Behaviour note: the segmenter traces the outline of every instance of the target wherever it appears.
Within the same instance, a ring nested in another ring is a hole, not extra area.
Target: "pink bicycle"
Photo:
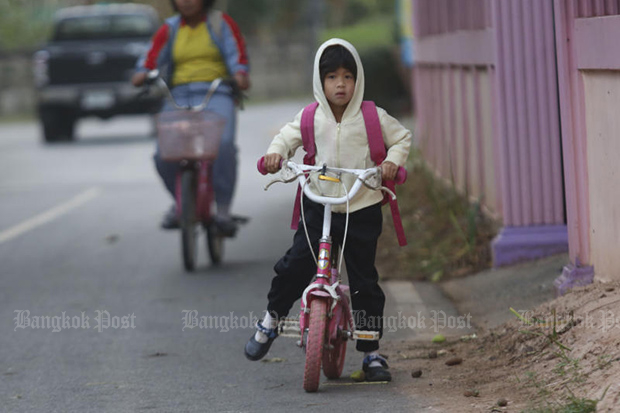
[[[279,326],[281,336],[298,338],[298,345],[304,349],[306,356],[304,372],[303,388],[308,392],[318,391],[321,369],[328,379],[338,379],[342,373],[348,340],[379,340],[379,332],[356,330],[350,306],[349,287],[342,283],[340,272],[347,231],[349,203],[363,185],[374,190],[386,191],[394,200],[396,195],[382,184],[380,166],[362,170],[335,168],[324,166],[299,165],[291,161],[284,161],[281,171],[281,177],[266,184],[265,191],[274,183],[298,181],[305,195],[311,200],[324,206],[324,217],[322,235],[319,242],[318,258],[312,251],[317,267],[316,277],[303,292],[299,319],[289,318],[282,320]],[[318,175],[318,181],[326,181],[342,184],[340,178],[343,173],[356,175],[357,179],[349,191],[345,191],[345,196],[337,198],[319,195],[313,192],[308,184],[311,175]],[[331,230],[332,205],[347,204],[347,216],[344,241],[341,249],[332,245]],[[406,170],[400,167],[396,183],[403,183],[406,179]],[[262,157],[258,163],[258,169],[263,174],[267,174]],[[308,237],[302,206],[302,221]]]
[[[187,271],[193,271],[196,267],[198,238],[201,228],[205,229],[208,253],[213,264],[219,264],[223,257],[225,238],[231,235],[221,233],[213,218],[214,192],[212,181],[212,165],[217,156],[220,142],[226,120],[221,116],[205,108],[220,84],[227,82],[235,90],[234,84],[221,78],[213,81],[202,102],[195,106],[184,106],[178,105],[164,80],[159,76],[159,72],[156,70],[149,73],[149,83],[157,82],[166,93],[175,110],[162,112],[156,116],[157,134],[161,160],[179,162],[181,167],[176,179],[176,210],[180,221],[183,264]],[[235,224],[245,223],[248,219],[234,216]]]

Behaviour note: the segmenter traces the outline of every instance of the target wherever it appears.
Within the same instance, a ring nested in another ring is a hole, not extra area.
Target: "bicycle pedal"
[[[280,336],[285,337],[299,338],[301,335],[301,331],[299,325],[299,320],[294,318],[286,318],[281,320],[278,327]]]
[[[371,341],[375,341],[379,340],[379,332],[373,331],[369,331],[355,330],[352,335],[353,340]]]
[[[237,224],[242,224],[240,225],[247,224],[250,220],[250,218],[245,216],[236,215],[232,215],[232,217],[233,221]]]

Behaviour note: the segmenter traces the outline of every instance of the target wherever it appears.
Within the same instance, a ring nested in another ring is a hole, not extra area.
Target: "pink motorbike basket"
[[[157,115],[156,120],[159,149],[162,160],[167,161],[194,160],[214,160],[217,156],[221,138],[226,121],[224,117],[209,111],[200,111],[179,110],[163,112]]]

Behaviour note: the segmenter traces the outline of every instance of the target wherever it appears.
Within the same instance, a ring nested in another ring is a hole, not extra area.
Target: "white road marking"
[[[40,226],[50,222],[92,200],[101,194],[102,190],[97,187],[93,187],[79,194],[70,200],[47,211],[31,218],[3,231],[0,232],[0,244],[10,240],[19,236]]]

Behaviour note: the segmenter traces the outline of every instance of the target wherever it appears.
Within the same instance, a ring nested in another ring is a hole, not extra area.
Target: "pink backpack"
[[[368,142],[372,161],[379,165],[383,162],[386,156],[386,151],[380,122],[374,101],[364,101],[361,106],[363,116],[368,137]],[[304,164],[310,165],[314,165],[316,152],[314,128],[314,119],[316,110],[319,102],[315,102],[304,108],[301,120],[301,131],[303,146],[306,153],[304,157]],[[385,194],[382,204],[389,202],[392,214],[394,225],[400,247],[408,244],[407,243],[398,207],[397,201],[390,199],[389,195]],[[291,226],[292,229],[297,230],[300,216],[301,201],[301,188],[298,188]],[[384,181],[383,185],[394,192],[396,184],[392,181]]]

